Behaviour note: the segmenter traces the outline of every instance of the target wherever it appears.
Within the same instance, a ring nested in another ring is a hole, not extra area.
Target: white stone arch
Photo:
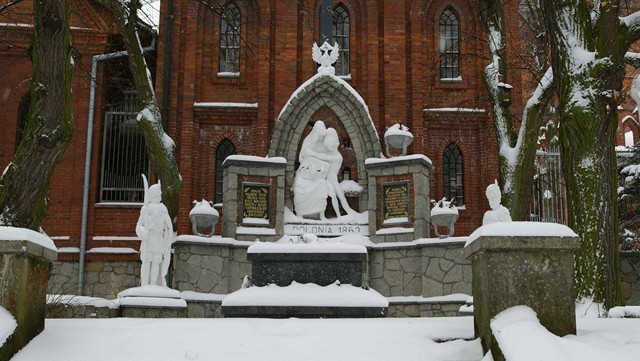
[[[317,74],[302,85],[295,91],[280,113],[271,141],[269,152],[270,157],[283,157],[287,159],[285,182],[286,189],[291,189],[293,182],[297,153],[305,127],[316,120],[311,118],[315,112],[324,105],[330,108],[338,117],[344,126],[351,140],[356,156],[356,164],[359,184],[367,189],[367,178],[364,164],[366,158],[380,157],[381,151],[380,142],[366,104],[357,92],[345,81],[335,76],[327,74]],[[364,193],[360,200],[360,209],[365,210],[367,203],[368,197]],[[286,191],[286,205],[291,206],[291,194]]]

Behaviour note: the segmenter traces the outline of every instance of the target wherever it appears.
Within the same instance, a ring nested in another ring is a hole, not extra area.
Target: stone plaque
[[[399,221],[395,223],[409,222],[409,182],[398,182],[394,183],[382,184],[382,195],[383,221]]]
[[[269,222],[270,185],[258,183],[242,183],[242,193],[243,209],[242,211],[243,223],[251,223],[268,224]]]

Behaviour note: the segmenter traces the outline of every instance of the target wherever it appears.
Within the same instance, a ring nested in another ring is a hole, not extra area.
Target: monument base
[[[314,307],[290,306],[222,306],[222,312],[224,317],[231,318],[289,318],[293,317],[298,318],[366,318],[385,317],[387,313],[387,308],[361,307]]]
[[[263,287],[251,287],[239,290],[225,297],[222,303],[222,312],[225,317],[251,317],[284,318],[292,317],[309,318],[325,317],[330,318],[360,318],[385,317],[388,310],[388,303],[387,299],[374,290],[336,283],[325,287],[310,283],[304,284],[293,282],[290,286],[282,287],[273,284]]]
[[[289,286],[292,282],[305,283],[312,283],[324,286],[331,285],[337,280],[343,283],[361,287],[364,270],[366,266],[367,251],[363,246],[338,243],[282,244],[259,243],[248,248],[247,259],[252,262],[252,283],[256,286],[265,286],[273,283],[279,286]]]

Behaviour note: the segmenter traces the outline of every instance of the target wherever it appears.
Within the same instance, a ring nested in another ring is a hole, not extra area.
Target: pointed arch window
[[[214,203],[222,203],[223,199],[223,169],[222,165],[224,161],[228,156],[236,154],[236,148],[230,140],[225,138],[218,146],[216,152],[215,184],[215,199]]]
[[[450,143],[444,150],[443,159],[443,192],[444,196],[451,200],[452,199],[456,199],[456,205],[460,206],[464,205],[464,185],[463,162],[463,156],[458,147],[454,143]]]
[[[240,43],[241,19],[241,15],[240,10],[236,4],[229,2],[225,6],[222,12],[221,17],[220,42],[219,72],[226,75],[239,75]]]
[[[334,66],[337,76],[346,76],[350,74],[350,18],[346,8],[342,5],[338,5],[333,8],[333,12],[332,20],[334,41],[339,45],[339,57]]]
[[[459,34],[459,19],[457,14],[451,7],[447,7],[440,16],[439,25],[439,42],[440,64],[440,78],[448,80],[458,80],[460,77],[460,57]]]

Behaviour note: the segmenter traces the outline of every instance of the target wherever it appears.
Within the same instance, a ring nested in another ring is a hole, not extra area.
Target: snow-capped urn
[[[320,47],[314,42],[312,50],[312,59],[321,66],[318,67],[318,73],[322,74],[326,74],[335,75],[335,68],[331,65],[338,60],[339,56],[339,47],[336,41],[332,47],[326,40]]]
[[[142,262],[141,269],[141,286],[153,285],[167,287],[166,278],[169,268],[171,253],[171,246],[175,238],[172,222],[167,209],[165,205],[161,203],[161,198],[162,194],[160,181],[156,184],[149,186],[147,179],[144,174],[142,174],[145,192],[144,199],[144,204],[140,212],[140,216],[136,228],[136,234],[141,239],[140,256]]]
[[[200,236],[211,237],[214,233],[215,225],[219,218],[219,212],[213,208],[212,203],[213,202],[203,199],[199,203],[196,199],[192,202],[194,206],[189,214],[189,218],[192,224],[192,232],[196,235]],[[206,234],[202,231],[206,229],[210,229],[210,233]]]
[[[505,207],[501,205],[501,191],[497,180],[495,180],[494,183],[489,185],[486,189],[486,196],[488,200],[491,210],[485,212],[483,219],[483,225],[498,222],[510,222],[512,221],[509,210]]]
[[[411,144],[413,140],[413,136],[408,127],[404,126],[398,120],[398,123],[392,126],[387,129],[384,135],[384,139],[386,144],[386,152],[388,157],[393,157],[390,153],[390,147],[396,149],[402,149],[402,154],[399,156],[403,156],[407,155],[407,147]]]
[[[433,199],[431,201],[433,207],[431,210],[431,215],[438,214],[459,214],[458,211],[455,198],[449,201],[445,196],[441,200],[437,201]]]
[[[455,231],[455,223],[459,216],[458,210],[456,206],[455,198],[449,201],[446,197],[443,197],[440,201],[430,200],[434,207],[431,209],[430,216],[431,223],[434,229],[436,236],[443,238],[449,237],[453,235]],[[440,235],[438,228],[440,226],[448,228],[446,234]]]

